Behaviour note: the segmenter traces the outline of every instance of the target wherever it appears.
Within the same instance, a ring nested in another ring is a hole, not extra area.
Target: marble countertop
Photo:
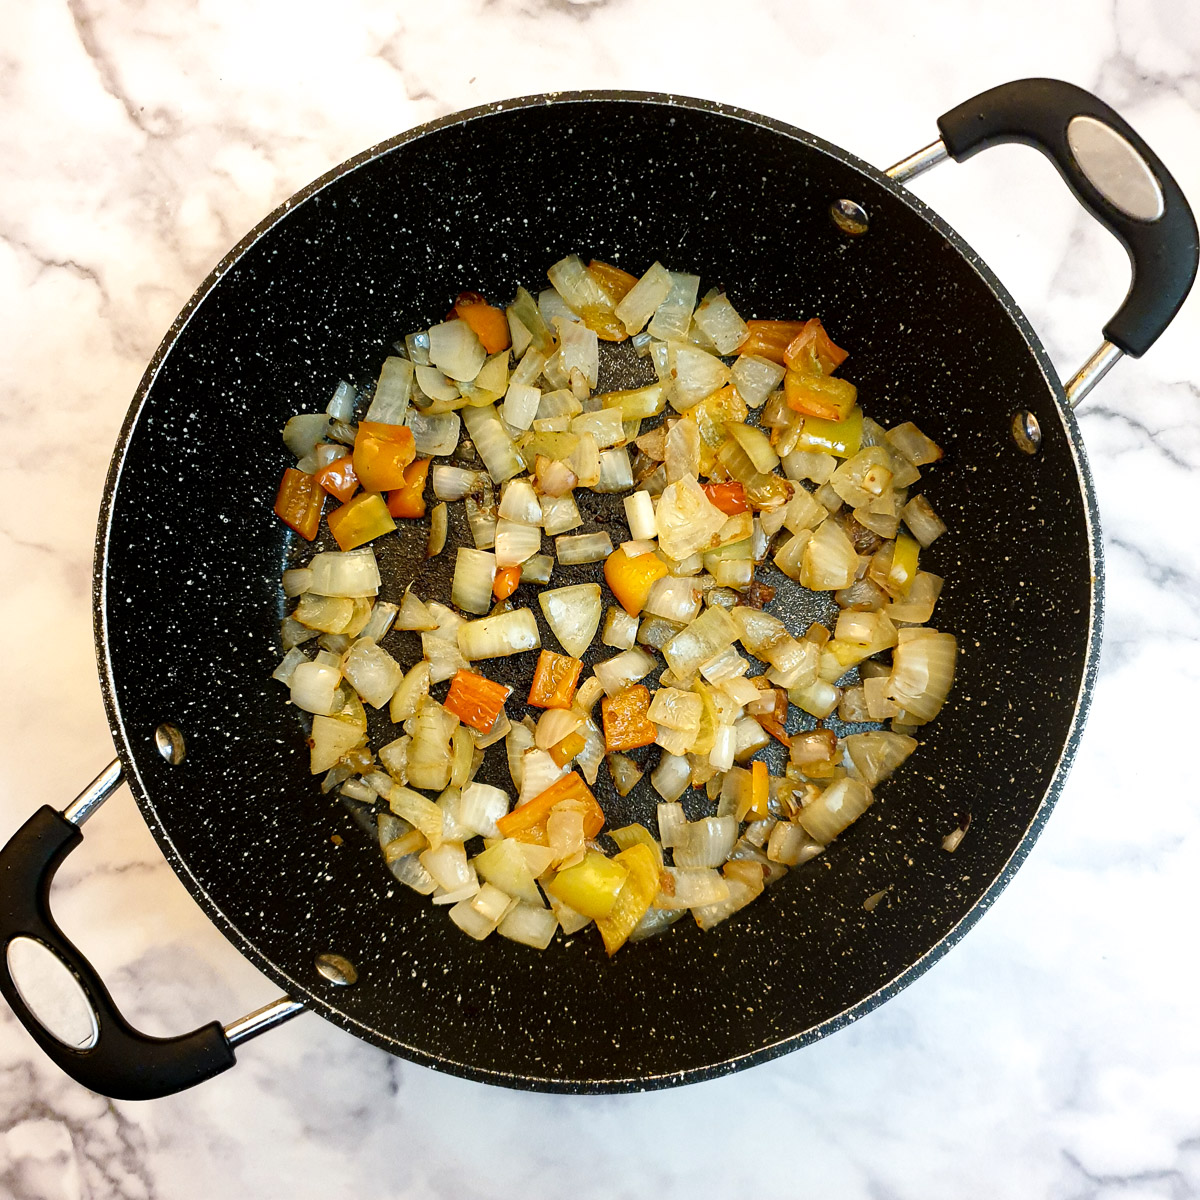
[[[310,1014],[243,1049],[235,1070],[186,1094],[143,1105],[99,1099],[60,1075],[0,1005],[0,1195],[19,1200],[205,1200],[214,1196],[447,1198],[808,1195],[870,1200],[914,1197],[1183,1197],[1200,1193],[1200,1024],[1195,1018],[1196,947],[1187,931],[1200,865],[1200,819],[1175,740],[1186,733],[1200,672],[1200,540],[1181,518],[1200,499],[1200,408],[1193,348],[1200,342],[1200,301],[1194,296],[1145,360],[1122,362],[1080,410],[1100,503],[1109,575],[1105,648],[1089,724],[1062,799],[1030,858],[984,920],[931,973],[858,1023],[801,1052],[722,1080],[641,1096],[585,1098],[521,1094],[470,1083],[396,1060]],[[0,61],[0,235],[1,621],[12,689],[0,710],[0,839],[44,801],[61,807],[113,756],[93,660],[90,589],[94,527],[111,448],[144,366],[177,311],[226,249],[293,190],[364,147],[435,116],[507,96],[566,88],[633,88],[709,96],[790,121],[883,166],[933,140],[935,115],[991,84],[1030,75],[1057,75],[1098,92],[1132,122],[1200,202],[1200,10],[1177,0],[801,5],[775,0],[636,4],[629,0],[454,0],[423,6],[368,0],[282,6],[248,0],[163,5],[37,0],[6,6]],[[165,863],[125,790],[94,820],[55,888],[55,910],[136,1025],[160,1035],[235,1017],[277,994],[209,923]],[[1094,349],[1129,280],[1125,254],[1069,198],[1050,166],[1030,150],[1007,147],[923,177],[913,187],[981,252],[1029,315],[1064,376]]]

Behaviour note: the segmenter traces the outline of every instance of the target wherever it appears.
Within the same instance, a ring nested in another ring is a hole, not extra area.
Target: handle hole
[[[8,972],[23,1002],[46,1032],[68,1048],[83,1050],[90,1049],[100,1040],[96,1015],[78,979],[48,946],[34,938],[19,936],[8,943],[6,959]]]

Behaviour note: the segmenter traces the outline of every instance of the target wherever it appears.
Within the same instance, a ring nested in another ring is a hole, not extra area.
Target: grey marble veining
[[[1062,799],[1029,860],[981,923],[932,972],[868,1017],[819,1044],[737,1076],[659,1094],[585,1099],[514,1093],[465,1082],[399,1061],[310,1015],[244,1048],[233,1071],[190,1093],[142,1106],[92,1097],[45,1063],[7,1010],[0,1008],[0,1194],[16,1200],[388,1196],[434,1200],[550,1195],[695,1197],[766,1192],[875,1200],[935,1197],[1177,1198],[1200,1194],[1200,1041],[1190,916],[1200,866],[1200,820],[1188,769],[1193,701],[1200,678],[1200,546],[1191,517],[1200,494],[1200,398],[1195,363],[1200,303],[1193,297],[1145,360],[1122,362],[1079,410],[1102,516],[1108,572],[1105,645],[1089,724]],[[363,148],[428,118],[507,96],[574,87],[626,87],[709,96],[793,122],[884,166],[931,140],[935,115],[986,86],[1025,75],[1057,75],[1099,92],[1161,153],[1192,200],[1200,199],[1200,9],[1171,0],[909,7],[854,0],[838,6],[547,0],[458,0],[429,7],[354,0],[335,9],[234,4],[126,7],[102,0],[10,5],[0,57],[0,261],[1,609],[11,692],[0,716],[0,836],[6,837],[38,803],[64,804],[112,755],[93,659],[89,586],[94,528],[111,446],[146,362],[180,306],[229,245],[298,187]],[[160,1035],[241,1015],[277,993],[210,925],[167,867],[124,791],[93,820],[55,887],[55,912],[99,968],[132,1021]],[[1075,207],[1049,166],[1025,148],[1005,148],[921,178],[913,188],[976,247],[1027,311],[1063,376],[1085,359],[1128,284],[1125,254]]]

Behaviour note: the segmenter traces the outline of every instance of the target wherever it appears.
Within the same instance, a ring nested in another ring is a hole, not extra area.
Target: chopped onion
[[[492,553],[461,547],[457,550],[457,557],[451,592],[451,602],[462,610],[483,615],[490,610],[492,603],[492,592],[497,566],[497,556]]]
[[[466,496],[464,505],[467,516],[468,524],[476,549],[483,550],[491,549],[494,545],[497,516],[496,509],[492,503],[492,493],[489,479],[482,502],[473,495]]]
[[[678,842],[687,823],[682,804],[676,802],[658,803],[656,812],[659,835],[659,840],[664,848],[674,847]]]
[[[655,512],[656,527],[660,548],[672,559],[679,561],[698,551],[710,548],[713,540],[726,521],[726,515],[712,504],[694,477],[686,477],[667,486],[660,497]]]
[[[625,441],[624,435],[623,416],[620,408],[605,408],[598,411],[582,413],[572,418],[570,424],[570,432],[578,434],[590,433],[595,437],[598,448],[603,449],[619,445]]]
[[[393,603],[380,601],[375,603],[372,609],[370,617],[359,636],[378,642],[389,632],[398,615],[399,607]]]
[[[414,364],[406,358],[393,356],[385,359],[376,386],[374,396],[365,417],[367,421],[398,425],[403,425],[410,401],[414,371]]]
[[[295,415],[288,420],[282,432],[283,441],[290,452],[299,460],[312,453],[317,444],[325,438],[330,426],[330,417],[324,413],[304,413]]]
[[[725,862],[737,839],[738,821],[732,816],[702,818],[697,821],[689,822],[678,832],[674,850],[674,859],[676,867],[689,868],[719,867]]]
[[[608,766],[615,787],[619,795],[626,796],[640,780],[643,775],[643,771],[634,760],[619,752],[612,752],[607,755]]]
[[[449,893],[464,888],[476,882],[474,869],[468,862],[463,844],[455,841],[443,841],[436,849],[430,848],[418,855],[421,864],[439,886]]]
[[[357,598],[375,596],[378,592],[381,580],[374,553],[369,545],[349,552],[328,551],[316,554],[308,566],[312,572],[311,591],[324,596]]]
[[[599,456],[600,473],[597,482],[592,485],[592,491],[603,494],[612,494],[628,491],[633,485],[632,467],[627,449],[624,446],[604,451]]]
[[[391,655],[369,638],[360,637],[351,647],[343,659],[341,668],[344,676],[356,690],[365,702],[378,709],[389,701],[404,677],[404,671]]]
[[[578,435],[578,441],[567,461],[568,465],[580,484],[587,487],[593,487],[600,479],[600,459],[599,448],[593,435],[585,434]]]
[[[812,838],[802,825],[781,820],[772,828],[767,846],[767,857],[773,862],[793,867],[809,861],[823,852],[824,846]]]
[[[755,408],[761,407],[771,393],[783,380],[785,373],[785,367],[759,355],[741,355],[734,364],[731,373],[732,381],[739,394],[749,407]]]
[[[651,336],[662,341],[686,338],[690,327],[692,314],[698,296],[699,276],[669,271],[671,286],[666,296],[655,311],[648,327]]]
[[[635,647],[598,663],[594,667],[595,676],[608,696],[615,696],[626,688],[639,681],[656,668],[655,660],[642,649]]]
[[[847,776],[835,781],[813,801],[802,809],[798,816],[799,822],[815,841],[827,845],[865,812],[875,799],[868,785]]]
[[[331,420],[346,422],[352,422],[359,397],[355,388],[350,384],[341,380],[337,385],[333,395],[327,406],[326,411]]]
[[[638,618],[627,613],[620,606],[609,606],[602,635],[603,644],[621,650],[630,649],[635,645],[638,626]]]
[[[739,628],[721,607],[708,607],[663,647],[663,654],[675,675],[681,679],[690,677],[705,663],[733,645],[739,634]]]
[[[657,535],[653,499],[645,490],[639,490],[626,497],[623,502],[631,537],[636,540],[656,539]]]
[[[918,571],[912,581],[908,593],[903,599],[893,600],[886,604],[885,611],[892,621],[920,624],[931,619],[943,585],[943,578],[927,572]]]
[[[564,565],[576,565],[604,561],[613,551],[612,543],[607,531],[573,536],[564,536],[556,538],[555,551],[558,561]]]
[[[307,712],[322,715],[333,715],[340,706],[339,686],[342,676],[339,667],[319,662],[306,661],[298,664],[293,668],[290,680],[290,698],[292,703]]]
[[[456,318],[433,326],[429,330],[429,355],[431,363],[451,379],[461,382],[468,382],[475,379],[487,358],[486,352],[478,337],[464,320]]]
[[[529,583],[545,584],[550,580],[554,563],[553,557],[547,555],[536,555],[522,564],[520,582]]]
[[[590,387],[595,387],[598,379],[598,335],[581,322],[555,317],[553,323],[558,331],[560,342],[560,366],[569,378],[573,370],[579,370]]]
[[[287,652],[277,668],[272,674],[273,679],[290,686],[291,680],[296,667],[302,663],[309,661],[304,652],[297,647],[293,647]]]
[[[501,518],[534,526],[541,526],[543,519],[542,506],[531,483],[526,478],[515,478],[504,485],[498,513]]]
[[[916,467],[938,461],[942,456],[942,450],[911,422],[904,422],[887,432],[886,439],[890,446]]]
[[[525,608],[518,608],[498,615],[464,623],[458,629],[458,644],[463,657],[472,661],[488,658],[509,656],[540,647],[541,643],[536,621],[531,611]]]
[[[577,729],[583,723],[584,715],[573,709],[551,708],[544,710],[537,722],[535,733],[535,744],[538,749],[549,751]]]
[[[847,587],[854,581],[858,568],[858,557],[853,545],[836,521],[825,520],[808,541],[804,549],[800,578],[801,585],[814,590],[835,590]]]
[[[441,552],[445,545],[448,529],[448,511],[445,502],[440,502],[431,510],[430,531],[426,551],[426,558],[434,558]]]
[[[513,906],[499,923],[496,930],[501,936],[539,950],[545,950],[552,940],[558,928],[558,919],[552,910],[522,901]]]
[[[554,536],[579,527],[583,522],[572,493],[568,491],[560,496],[544,496],[541,505],[543,527],[547,535]]]
[[[946,531],[946,526],[923,495],[918,495],[909,500],[903,507],[899,514],[912,534],[924,549]]]
[[[580,658],[591,643],[598,627],[601,613],[601,590],[599,584],[581,584],[541,592],[537,598],[551,630],[570,657]],[[559,544],[566,540],[560,537]]]
[[[709,294],[696,309],[693,316],[694,325],[712,344],[720,355],[731,355],[745,340],[749,331],[747,325],[737,313],[723,292]]]
[[[657,766],[651,775],[651,784],[665,802],[675,802],[691,785],[691,764],[687,758],[663,752]]]
[[[494,482],[499,483],[520,473],[524,468],[524,464],[493,405],[463,409],[463,422]]]
[[[438,622],[425,604],[410,589],[403,594],[396,620],[396,627],[401,630],[416,631],[430,631],[438,628]]]
[[[703,349],[684,342],[671,341],[669,345],[669,373],[672,380],[670,399],[672,405],[678,412],[685,412],[729,382],[730,371],[721,360]]]
[[[537,415],[542,393],[539,388],[527,384],[510,382],[503,406],[503,419],[511,427],[518,430],[528,430]]]
[[[509,811],[510,798],[504,791],[493,786],[481,783],[471,783],[463,789],[458,812],[459,821],[473,833],[490,838],[500,837],[496,824],[497,820]]]
[[[282,577],[283,590],[286,597],[293,598],[311,589],[313,577],[312,571],[307,568],[284,570]]]
[[[432,400],[445,403],[462,402],[458,388],[437,368],[427,364],[418,364],[415,368],[416,382],[422,392]]]
[[[498,567],[503,568],[520,565],[541,550],[541,529],[535,525],[529,525],[502,518],[497,522],[495,540],[495,562]]]
[[[470,493],[480,490],[482,484],[488,477],[484,472],[469,470],[445,464],[438,464],[433,467],[432,480],[434,495],[440,500],[451,501],[461,499]]]
[[[703,603],[703,593],[691,579],[674,576],[664,576],[652,585],[643,609],[645,614],[662,617],[678,624],[686,624],[696,617]]]
[[[888,695],[905,711],[907,724],[922,724],[933,720],[943,705],[953,682],[957,647],[954,635],[930,631],[928,635],[901,641],[893,652],[893,666]]]
[[[522,804],[540,795],[567,772],[565,767],[560,767],[548,752],[533,748],[524,752],[522,760],[522,781],[517,804]]]
[[[390,720],[396,725],[413,717],[429,694],[430,684],[430,664],[424,660],[416,664],[406,673],[394,692],[389,709]]]
[[[412,431],[417,455],[424,457],[447,455],[452,453],[458,444],[462,420],[457,412],[447,412],[430,415],[423,414],[418,410],[414,409],[409,412],[406,423]]]

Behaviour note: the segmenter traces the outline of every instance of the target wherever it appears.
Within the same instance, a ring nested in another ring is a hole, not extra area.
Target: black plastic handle
[[[95,970],[58,927],[49,910],[48,897],[54,874],[66,855],[83,840],[80,829],[47,805],[35,812],[0,852],[0,992],[42,1050],[70,1077],[97,1093],[116,1099],[133,1100],[154,1099],[186,1089],[233,1066],[234,1054],[218,1021],[177,1037],[155,1038],[140,1033],[125,1021]],[[8,945],[21,935],[41,941],[70,969],[83,989],[96,1015],[100,1035],[92,1048],[78,1049],[65,1045],[45,1029],[23,1000],[8,970]]]
[[[1037,147],[1051,159],[1080,203],[1123,243],[1130,256],[1133,276],[1130,289],[1120,308],[1104,328],[1104,337],[1128,355],[1140,357],[1168,326],[1190,290],[1197,272],[1198,244],[1196,221],[1180,188],[1156,154],[1118,114],[1091,93],[1064,81],[1035,78],[1011,82],[984,92],[944,114],[938,121],[943,143],[955,161],[963,161],[979,151],[1000,143],[1017,142]],[[1140,155],[1162,189],[1162,214],[1148,221],[1129,216],[1096,186],[1082,168],[1068,140],[1068,125],[1078,116],[1092,117],[1118,134]]]

